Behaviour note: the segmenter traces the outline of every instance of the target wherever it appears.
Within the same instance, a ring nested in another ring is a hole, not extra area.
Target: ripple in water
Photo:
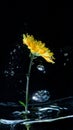
[[[68,98],[65,99],[65,97],[63,100],[61,99],[55,101],[52,103],[51,101],[51,104],[48,104],[48,103],[42,106],[41,105],[37,106],[33,106],[34,110],[30,110],[29,115],[31,114],[32,116],[31,116],[27,119],[21,119],[19,118],[18,120],[18,116],[20,116],[26,112],[22,110],[22,111],[15,111],[14,109],[14,112],[13,110],[11,114],[15,115],[13,116],[15,117],[16,115],[16,119],[14,118],[15,119],[8,119],[10,118],[6,119],[0,119],[0,129],[2,125],[3,126],[6,126],[5,129],[8,127],[11,129],[9,130],[15,130],[17,127],[17,125],[21,125],[20,126],[28,124],[41,123],[47,122],[51,122],[61,120],[68,119],[70,119],[68,118],[73,119],[73,106],[72,101],[73,103],[73,99],[71,96],[70,98],[66,99]],[[6,103],[2,103],[4,102],[0,103],[0,107],[3,107],[8,110],[9,113],[9,109],[7,108],[12,108],[9,106],[11,106],[15,108],[16,106],[16,110],[19,110],[18,109],[19,106],[15,103],[9,103],[11,102]],[[56,105],[57,102],[60,105]],[[35,116],[33,119],[33,113]],[[66,115],[64,114],[66,111]],[[30,104],[31,106],[33,105],[31,104]],[[61,114],[61,115],[59,114],[60,112]],[[72,108],[70,107],[72,106]],[[70,114],[69,112],[70,110]],[[54,103],[56,104],[53,104]],[[70,105],[71,103],[71,106]]]

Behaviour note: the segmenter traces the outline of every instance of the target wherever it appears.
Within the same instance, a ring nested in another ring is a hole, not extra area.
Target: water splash
[[[15,130],[15,126],[17,125],[10,125],[10,130]]]
[[[30,112],[28,118],[29,119],[20,119],[21,114],[25,114],[25,111],[21,110],[23,111],[16,111],[15,110],[10,113],[11,116],[13,113],[14,119],[13,117],[11,118],[8,117],[8,119],[6,118],[3,119],[2,117],[0,120],[0,128],[1,126],[1,125],[7,127],[11,128],[10,129],[10,130],[14,130],[18,127],[16,126],[20,126],[20,128],[23,124],[23,126],[28,124],[32,125],[30,124],[43,123],[54,122],[59,120],[72,119],[73,119],[73,97],[67,97],[69,98],[60,99],[53,101],[50,103],[44,104],[43,106],[43,103],[38,106],[39,105],[34,105],[33,107],[33,104],[30,104],[29,109],[31,106]],[[11,108],[10,106],[15,107],[16,107],[16,110],[18,110],[18,108],[19,106],[14,103],[13,103],[7,102],[9,103],[4,104],[6,103],[0,103],[0,104],[1,107],[5,107],[6,110],[6,107],[8,111],[8,107]],[[34,114],[34,118],[33,116]]]
[[[69,116],[64,116],[51,119],[41,119],[43,120],[39,119],[35,120],[31,119],[32,120],[28,119],[30,120],[12,120],[0,119],[0,124],[8,125],[12,126],[11,125],[15,127],[17,124],[26,124],[24,125],[29,124],[41,123],[46,122],[51,122],[65,119],[73,118],[73,115],[67,115]]]
[[[49,100],[50,96],[50,95],[49,91],[45,90],[42,90],[38,91],[32,95],[32,100],[36,101],[37,102],[44,102]]]

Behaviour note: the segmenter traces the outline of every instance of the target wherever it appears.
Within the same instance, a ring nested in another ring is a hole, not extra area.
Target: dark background
[[[1,4],[2,8],[0,12],[0,100],[1,102],[5,102],[10,101],[17,102],[20,100],[24,100],[25,95],[24,95],[23,91],[25,90],[26,80],[27,64],[29,63],[28,52],[26,48],[22,46],[22,34],[25,33],[32,34],[36,38],[46,43],[46,46],[50,47],[50,49],[54,52],[56,60],[54,61],[57,62],[53,65],[48,63],[41,59],[39,59],[35,62],[38,64],[34,64],[32,71],[30,83],[30,96],[34,92],[38,90],[45,89],[49,91],[51,95],[51,100],[52,100],[73,96],[73,8],[66,6],[67,3],[63,3],[61,7],[57,6],[58,3],[54,2],[50,3],[49,2],[45,0],[45,1],[27,1],[29,0],[24,1],[20,1],[20,2],[15,0],[15,1],[5,1]],[[65,126],[66,129],[72,129],[73,125],[72,124],[73,120],[65,120],[67,121],[58,122],[49,124],[48,128],[52,129],[61,129]],[[43,65],[44,65],[46,69],[46,73],[41,72],[36,69],[37,65],[41,63],[41,60]],[[15,75],[11,77],[10,71],[14,66],[14,69]],[[46,125],[42,125],[38,124],[40,125],[39,129],[43,126],[43,129],[46,129]],[[18,71],[15,66],[16,65],[17,65],[21,66],[21,70],[19,67]],[[12,55],[11,57],[10,52],[12,52],[14,56],[14,60],[12,60]],[[18,51],[17,44],[21,45],[21,47]],[[6,77],[5,70],[7,70],[8,74]],[[16,49],[16,53],[14,55],[13,50]],[[68,53],[67,57],[64,53]],[[10,66],[9,62],[11,62]],[[32,127],[35,128],[35,126]],[[69,59],[68,61],[66,60]]]
[[[37,1],[33,2],[33,1],[31,2],[27,0],[28,1],[20,1],[22,2],[17,1],[11,2],[7,1],[5,4],[5,1],[2,5],[1,15],[0,22],[1,44],[0,42],[1,48],[0,46],[0,51],[3,57],[4,54],[4,58],[1,61],[5,60],[5,55],[6,57],[7,52],[11,46],[16,44],[16,41],[20,42],[19,40],[23,33],[27,33],[32,34],[36,37],[35,38],[41,39],[44,43],[45,41],[48,46],[52,46],[52,48],[57,47],[63,47],[69,45],[69,46],[73,44],[73,8],[70,8],[64,7],[64,2],[62,8],[60,7],[61,8],[56,7],[56,3],[51,4],[47,1],[39,2]]]
[[[2,78],[1,85],[1,93],[4,92],[5,98],[7,97],[9,101],[10,96],[8,91],[12,90],[11,88],[9,89],[6,88],[6,83],[10,83],[10,86],[15,84],[15,80],[13,79],[12,79],[8,81],[4,76],[3,72],[8,64],[9,58],[9,54],[12,49],[15,48],[15,47],[17,43],[20,44],[22,43],[22,34],[24,33],[28,33],[34,35],[34,37],[46,43],[46,44],[55,54],[56,59],[56,63],[55,65],[51,65],[44,62],[44,63],[47,67],[47,72],[45,80],[47,86],[50,86],[50,88],[49,88],[53,96],[53,98],[58,98],[66,96],[69,96],[73,94],[72,89],[73,81],[72,83],[73,69],[73,60],[72,56],[73,52],[73,8],[71,8],[63,6],[62,8],[56,7],[56,3],[51,4],[47,1],[41,1],[43,2],[36,1],[32,2],[28,1],[20,1],[22,2],[16,1],[9,1],[7,2],[2,4],[1,16],[0,23],[0,34],[1,32],[0,38],[1,36],[0,45],[0,59],[1,80]],[[69,53],[68,57],[64,57],[64,53]],[[34,81],[35,82],[38,74],[36,74]],[[69,58],[69,60],[67,63],[66,59]],[[5,94],[4,90],[8,90],[7,91]],[[19,55],[21,55],[21,51],[20,50]],[[19,72],[19,74],[20,76],[22,72]],[[21,56],[17,57],[21,59]],[[66,63],[66,66],[64,66],[64,63]],[[2,90],[3,86],[5,88]],[[45,86],[45,82],[44,85],[42,86]],[[14,82],[14,84],[11,83]],[[38,78],[39,79],[41,76]],[[45,77],[44,75],[43,78]],[[48,80],[49,78],[49,82]],[[5,81],[5,85],[4,83]],[[16,97],[16,93],[15,94]]]

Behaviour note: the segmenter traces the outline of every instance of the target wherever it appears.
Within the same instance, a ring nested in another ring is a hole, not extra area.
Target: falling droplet
[[[11,62],[8,63],[11,65]]]
[[[13,71],[11,71],[10,75],[13,76],[14,76],[15,72]]]
[[[45,74],[46,72],[44,69],[43,73]]]
[[[64,66],[66,66],[66,63],[64,63]]]
[[[67,58],[66,61],[69,61],[69,58]]]
[[[22,80],[19,80],[19,83],[22,83]]]
[[[22,47],[19,45],[17,45],[18,49],[20,49]]]
[[[64,56],[68,56],[68,53],[64,53]]]
[[[45,69],[46,68],[42,65],[37,65],[37,69],[40,71],[44,71]]]
[[[14,56],[12,56],[12,60],[14,60]]]
[[[16,66],[17,70],[19,67],[20,66]]]
[[[8,77],[9,73],[6,69],[4,72],[5,77]]]
[[[11,55],[14,53],[10,52],[10,56]]]
[[[15,54],[16,50],[16,49],[14,49],[13,51]]]
[[[8,71],[6,70],[5,69],[4,74],[8,74]]]

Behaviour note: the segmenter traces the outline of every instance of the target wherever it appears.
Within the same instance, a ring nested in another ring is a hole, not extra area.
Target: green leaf
[[[24,102],[20,101],[19,102],[24,108],[26,106]]]

